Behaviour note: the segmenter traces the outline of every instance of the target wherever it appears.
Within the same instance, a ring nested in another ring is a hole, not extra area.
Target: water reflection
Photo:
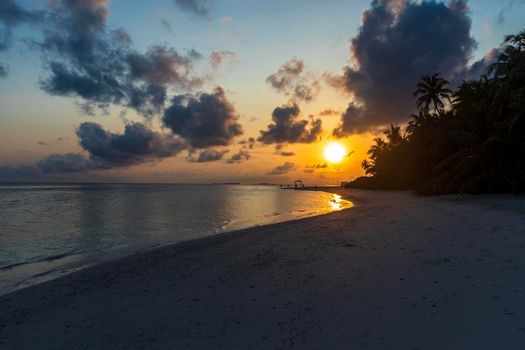
[[[338,211],[348,207],[347,202],[349,201],[344,201],[342,198],[342,196],[336,194],[332,194],[332,198],[328,202],[331,209],[331,210],[336,211]]]
[[[285,191],[273,186],[162,185],[87,184],[83,185],[35,186],[0,186],[0,294],[8,287],[6,271],[7,266],[21,266],[38,263],[41,270],[19,268],[13,283],[22,280],[30,281],[32,276],[54,269],[58,272],[65,266],[60,262],[75,255],[75,267],[90,263],[94,254],[103,258],[120,256],[120,249],[125,252],[206,236],[221,232],[323,214],[351,207],[352,203],[339,195],[320,191]]]

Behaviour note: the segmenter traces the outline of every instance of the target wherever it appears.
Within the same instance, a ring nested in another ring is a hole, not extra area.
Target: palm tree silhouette
[[[428,114],[431,105],[433,105],[435,114],[440,114],[444,109],[444,105],[443,100],[447,100],[451,102],[452,91],[446,87],[449,82],[441,77],[439,72],[432,75],[424,75],[421,80],[417,85],[414,94],[417,98],[416,105],[419,111]]]

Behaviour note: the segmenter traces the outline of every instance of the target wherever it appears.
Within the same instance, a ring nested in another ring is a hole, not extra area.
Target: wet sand
[[[243,230],[160,248],[99,265],[0,297],[0,349],[253,349],[521,349],[525,348],[525,197],[499,196],[421,198],[402,192],[379,192],[333,189],[350,198],[356,205],[351,209],[316,217]]]

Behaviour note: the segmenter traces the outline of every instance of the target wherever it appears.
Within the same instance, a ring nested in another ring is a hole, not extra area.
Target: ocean
[[[98,263],[146,249],[177,242],[198,238],[233,230],[318,215],[350,207],[351,203],[336,195],[321,191],[294,191],[282,190],[274,186],[150,184],[0,184],[0,294],[53,278]]]

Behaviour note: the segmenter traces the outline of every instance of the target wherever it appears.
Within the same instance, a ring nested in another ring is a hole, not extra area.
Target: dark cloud
[[[82,154],[74,153],[68,153],[64,154],[54,154],[42,159],[37,162],[37,168],[42,172],[46,174],[53,173],[71,173],[85,171],[89,169],[89,162]]]
[[[309,166],[305,166],[305,169],[309,169],[313,171],[312,172],[319,169],[325,169],[329,168],[328,164],[326,163],[322,163],[324,164],[316,164]]]
[[[82,154],[76,153],[67,153],[65,154],[53,154],[41,159],[35,165],[30,165],[0,166],[0,178],[21,178],[39,176],[48,174],[67,173],[73,173],[85,171],[90,169],[90,165],[89,160],[85,158]]]
[[[296,120],[300,113],[300,108],[295,104],[292,105],[279,107],[275,108],[272,114],[273,123],[268,125],[267,130],[261,130],[260,132],[261,136],[257,139],[264,144],[281,143],[311,143],[316,141],[320,136],[322,132],[321,119],[300,120]]]
[[[0,52],[7,50],[11,46],[12,38],[12,29],[16,26],[25,23],[29,23],[36,22],[42,19],[43,14],[40,12],[27,10],[16,1],[14,0],[2,0],[0,3]],[[4,78],[8,76],[8,67],[4,64],[0,62],[0,78]]]
[[[193,60],[201,58],[199,53],[192,50],[187,56],[183,56],[173,49],[162,46],[153,46],[144,54],[132,53],[128,58],[132,74],[136,77],[152,85],[161,85],[176,84],[181,87],[188,89],[202,84],[202,80],[198,78],[192,78],[190,75]]]
[[[337,115],[341,113],[341,112],[331,108],[327,108],[319,113],[319,116],[328,116]]]
[[[140,53],[133,48],[129,35],[123,29],[109,30],[106,26],[108,13],[108,0],[64,0],[50,3],[48,19],[44,31],[44,40],[36,44],[42,50],[48,74],[41,83],[42,88],[50,94],[65,96],[78,96],[90,103],[103,104],[117,104],[134,109],[139,113],[147,117],[160,113],[164,106],[168,88],[187,89],[200,86],[202,80],[192,76],[193,61],[200,58],[192,51],[184,55],[166,46],[153,46],[145,53]]]
[[[17,179],[36,175],[40,174],[39,170],[35,166],[31,165],[13,165],[15,166],[8,165],[0,166],[0,178],[10,178]]]
[[[240,150],[239,152],[235,154],[229,159],[226,162],[230,164],[239,163],[243,162],[241,161],[249,160],[251,156],[249,152],[244,150]]]
[[[358,35],[351,39],[351,49],[355,67],[345,67],[343,77],[328,76],[326,81],[343,89],[353,96],[356,102],[350,103],[342,118],[341,125],[335,130],[335,135],[342,136],[352,133],[365,131],[390,123],[403,121],[414,108],[412,93],[416,84],[424,74],[439,72],[447,79],[451,79],[466,68],[476,43],[470,34],[471,22],[466,1],[452,0],[447,3],[432,1],[373,0],[370,8],[364,12]]]
[[[296,166],[294,163],[290,162],[285,162],[284,164],[276,167],[271,171],[267,174],[272,175],[282,175],[290,173],[296,170]]]
[[[275,144],[275,154],[283,156],[293,156],[296,154],[293,152],[289,151],[285,151],[283,150],[285,146],[286,145],[281,144],[277,144],[276,146]]]
[[[320,89],[319,82],[311,77],[312,76],[304,71],[304,63],[302,60],[294,58],[282,65],[277,72],[267,77],[266,82],[272,86],[276,90],[283,93],[293,101],[304,101],[308,102],[313,100],[318,96]]]
[[[233,105],[226,97],[223,88],[216,88],[213,93],[202,93],[196,96],[188,95],[181,95],[174,97],[171,104],[166,110],[163,117],[163,123],[167,127],[175,134],[185,139],[192,148],[205,148],[213,146],[225,146],[230,144],[235,137],[242,135],[243,131],[241,126],[238,122],[238,115]]]
[[[229,150],[226,149],[222,150],[205,150],[200,152],[197,158],[192,157],[191,154],[188,158],[189,161],[200,163],[217,161],[222,159],[225,154],[229,152]]]
[[[316,172],[314,171],[320,170],[329,169],[329,165],[327,163],[323,163],[321,164],[316,164],[309,166],[305,166],[303,172],[306,173],[310,174]]]
[[[203,17],[208,17],[210,13],[210,9],[206,6],[202,0],[173,0],[175,5],[181,9],[185,11],[187,11],[195,15]]]
[[[482,75],[487,74],[490,65],[497,61],[497,59],[502,51],[502,49],[498,48],[494,48],[489,51],[483,58],[475,62],[471,65],[461,72],[457,74],[451,79],[450,83],[453,88],[457,87],[464,81],[474,80],[478,80]]]
[[[281,151],[283,152],[278,153],[279,155],[287,157],[290,156],[294,156],[295,154],[294,152],[288,151]]]
[[[165,135],[152,131],[144,125],[139,123],[134,123],[126,125],[124,133],[120,134],[107,131],[98,124],[90,122],[85,122],[80,125],[76,132],[78,137],[80,146],[90,154],[90,168],[108,168],[124,166],[129,166],[159,159],[174,156],[186,148],[181,141],[171,136]]]
[[[256,143],[256,141],[254,137],[250,137],[247,139],[245,139],[238,142],[238,144],[242,145],[243,148],[246,148],[253,149]]]
[[[218,69],[225,60],[227,60],[231,62],[235,59],[236,54],[234,52],[230,51],[215,51],[217,52],[212,52],[210,59],[211,64],[214,69]]]

